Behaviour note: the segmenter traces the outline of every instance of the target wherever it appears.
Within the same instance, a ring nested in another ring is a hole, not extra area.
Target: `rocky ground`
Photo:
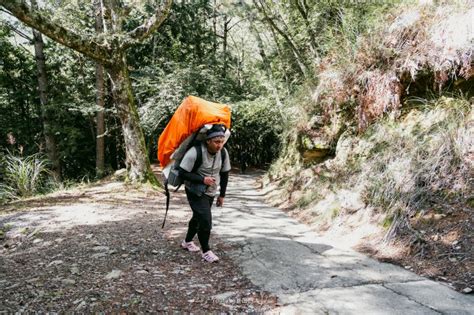
[[[183,194],[174,194],[167,224],[162,231],[161,226],[165,202],[162,194],[151,189],[128,187],[119,182],[104,182],[95,186],[58,193],[41,198],[36,198],[13,203],[0,207],[0,313],[23,312],[108,312],[119,313],[184,311],[189,312],[273,312],[277,305],[276,298],[251,284],[241,273],[239,269],[226,254],[230,247],[214,237],[214,250],[221,258],[218,264],[205,263],[198,253],[190,253],[180,249],[179,244],[184,234],[189,213]]]

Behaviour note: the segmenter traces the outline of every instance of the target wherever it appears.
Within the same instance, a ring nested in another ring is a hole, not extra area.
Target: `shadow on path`
[[[397,266],[376,261],[352,250],[342,248],[333,242],[311,231],[309,227],[296,221],[279,209],[266,205],[263,201],[263,193],[256,188],[255,176],[244,176],[233,174],[228,190],[224,208],[214,210],[215,224],[214,230],[222,239],[240,245],[231,254],[248,278],[263,289],[278,295],[280,301],[284,304],[283,313],[301,313],[316,314],[320,313],[355,314],[425,314],[429,313],[454,314],[474,314],[474,297],[461,294],[441,284],[428,280]]]

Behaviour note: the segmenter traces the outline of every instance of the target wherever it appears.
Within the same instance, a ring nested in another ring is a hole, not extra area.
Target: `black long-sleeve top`
[[[179,168],[179,175],[185,180],[192,182],[204,184],[204,177],[201,175],[195,173],[189,172],[180,167]],[[226,190],[228,182],[229,174],[229,172],[221,172],[219,173],[220,177],[220,191],[219,196],[221,197],[225,197]]]

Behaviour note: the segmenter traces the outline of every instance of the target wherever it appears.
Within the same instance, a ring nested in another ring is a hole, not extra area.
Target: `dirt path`
[[[229,187],[224,208],[214,208],[213,250],[222,258],[219,264],[205,264],[198,254],[185,252],[179,248],[190,212],[183,193],[174,193],[166,228],[162,231],[161,226],[165,203],[163,195],[151,190],[128,187],[119,182],[106,182],[93,186],[15,203],[0,208],[0,227],[5,233],[0,235],[0,312],[127,312],[169,312],[173,311],[198,312],[312,314],[399,314],[403,312],[410,314],[472,314],[474,300],[472,296],[459,294],[449,288],[392,265],[375,261],[314,234],[308,227],[290,218],[284,212],[263,203],[264,193],[255,188],[256,175],[233,175]]]
[[[73,312],[86,313],[97,312],[118,313],[190,311],[215,312],[254,312],[269,311],[275,308],[275,298],[261,291],[240,273],[239,269],[226,253],[231,251],[232,247],[216,239],[215,248],[222,261],[218,264],[209,264],[202,262],[199,254],[192,254],[179,249],[179,243],[184,234],[189,211],[182,193],[175,194],[165,230],[160,229],[165,203],[162,194],[146,189],[137,190],[117,182],[110,182],[92,187],[50,195],[45,198],[22,201],[0,208],[0,229],[5,233],[0,238],[0,312]]]

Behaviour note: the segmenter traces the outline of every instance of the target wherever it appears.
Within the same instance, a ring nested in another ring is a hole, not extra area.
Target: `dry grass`
[[[322,62],[319,75],[320,83],[313,95],[315,107],[320,107],[328,122],[335,120],[332,116],[339,115],[344,104],[353,104],[358,129],[362,130],[387,113],[398,118],[404,99],[412,93],[424,93],[430,90],[439,93],[449,85],[460,86],[474,77],[474,33],[472,21],[474,14],[474,4],[467,2],[465,4],[445,5],[423,5],[399,8],[392,16],[388,16],[383,28],[359,40],[353,58],[356,64],[342,64],[338,62],[336,52]],[[341,56],[345,61],[348,56]],[[425,87],[419,88],[420,83]]]
[[[279,182],[281,191],[275,197],[282,203],[290,201],[296,212],[306,217],[308,223],[324,226],[339,215],[361,211],[360,200],[365,204],[364,209],[370,209],[386,214],[379,223],[389,229],[385,239],[392,239],[400,229],[409,227],[410,218],[428,209],[431,202],[446,199],[455,199],[467,203],[473,190],[474,160],[474,119],[473,104],[465,99],[444,97],[436,101],[427,101],[409,105],[418,107],[398,121],[386,119],[374,124],[362,136],[355,136],[347,133],[340,138],[334,159],[305,169],[297,158],[297,152],[293,146],[287,147],[287,155],[293,152],[291,160],[281,159],[273,165],[269,173],[270,178]],[[355,192],[353,200],[347,200],[348,191]]]

